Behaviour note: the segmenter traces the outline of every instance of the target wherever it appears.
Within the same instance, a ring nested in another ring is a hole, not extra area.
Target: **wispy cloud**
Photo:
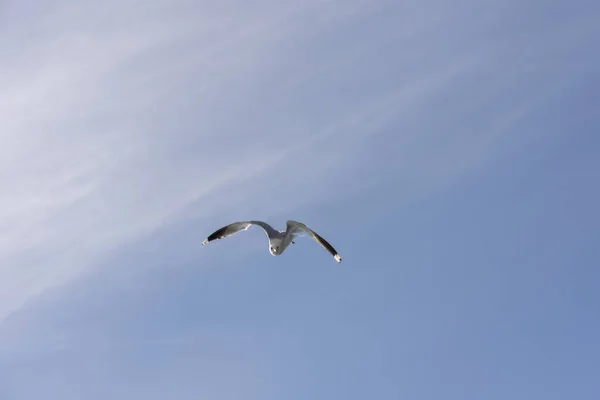
[[[63,0],[37,9],[19,2],[0,10],[0,83],[0,349],[0,371],[15,359],[44,360],[15,373],[15,381],[24,382],[46,374],[48,364],[73,372],[81,354],[106,362],[115,359],[147,364],[141,354],[152,353],[158,361],[147,367],[151,374],[160,374],[164,359],[171,378],[181,372],[196,387],[189,371],[199,368],[226,388],[228,373],[258,366],[269,353],[273,375],[284,360],[262,341],[264,353],[251,346],[245,330],[238,334],[177,317],[175,309],[201,307],[205,317],[219,319],[210,299],[227,309],[229,302],[268,307],[270,299],[245,299],[226,283],[192,288],[185,270],[169,264],[168,272],[156,269],[144,280],[150,247],[171,261],[182,248],[198,246],[204,237],[192,238],[172,227],[182,224],[196,235],[237,219],[287,217],[321,201],[330,201],[323,222],[331,212],[344,217],[328,223],[351,229],[355,219],[367,220],[375,213],[386,214],[386,225],[355,234],[339,229],[337,238],[355,258],[365,257],[362,248],[374,249],[390,238],[377,237],[390,223],[405,224],[395,213],[401,204],[430,196],[465,178],[484,173],[495,161],[570,133],[551,118],[567,113],[552,104],[562,98],[577,98],[577,86],[600,67],[599,60],[585,58],[598,31],[597,16],[572,10],[566,18],[551,8],[543,14],[534,3],[511,2],[499,4],[377,1],[165,1],[112,1],[96,4]],[[351,267],[314,290],[327,290],[343,281],[355,296],[352,305],[367,299],[362,280],[375,284],[370,290],[399,296],[375,276]],[[252,324],[250,336],[277,328],[285,336],[290,326]],[[145,315],[145,302],[160,295],[164,309]],[[194,263],[202,267],[223,247],[206,249]],[[270,380],[254,369],[252,378],[265,384],[255,396],[261,398]],[[228,362],[237,356],[211,347],[228,347],[238,342],[240,360]],[[80,384],[93,386],[96,378],[92,367]],[[45,386],[65,390],[57,380],[44,375]],[[132,260],[117,259],[122,249],[135,253]],[[375,252],[381,264],[391,264],[389,255]],[[132,296],[116,305],[111,293]],[[136,393],[159,393],[140,384]],[[158,238],[168,237],[172,242],[157,246]],[[290,310],[271,309],[280,318]],[[132,390],[121,376],[122,390]],[[112,371],[101,379],[116,379]],[[302,308],[291,301],[286,306]]]
[[[224,184],[246,181],[257,174],[269,174],[274,166],[307,182],[312,173],[340,162],[348,132],[381,108],[383,101],[372,96],[345,104],[316,102],[320,114],[306,119],[306,113],[297,114],[294,91],[305,84],[314,89],[322,77],[337,70],[341,61],[355,62],[360,55],[349,52],[329,56],[324,51],[321,64],[304,61],[302,54],[289,50],[285,42],[292,39],[301,50],[306,21],[311,20],[310,38],[369,9],[366,2],[352,2],[340,7],[319,2],[283,5],[267,2],[249,8],[186,3],[156,2],[144,8],[137,2],[91,6],[64,1],[37,13],[17,5],[7,11],[8,21],[24,20],[26,24],[8,23],[3,30],[2,50],[9,55],[0,62],[0,84],[3,88],[0,111],[4,117],[0,155],[1,186],[0,287],[0,319],[49,286],[63,283],[93,264],[94,258],[162,225],[190,203],[206,214],[216,214],[221,204],[243,203],[251,186],[239,186],[232,190],[240,194],[224,202],[215,195]],[[335,147],[311,152],[308,163],[306,152],[335,135]],[[133,23],[123,15],[137,15]],[[200,200],[211,193],[210,201]]]
[[[49,285],[60,284],[91,264],[95,256],[158,227],[184,206],[216,190],[225,183],[265,170],[299,140],[269,140],[282,134],[232,130],[231,120],[250,117],[244,110],[248,98],[243,88],[257,78],[256,74],[273,40],[274,26],[284,33],[286,21],[296,13],[294,7],[276,9],[266,17],[253,13],[251,9],[225,14],[220,7],[191,10],[193,4],[154,3],[146,8],[133,1],[116,7],[81,5],[65,2],[37,16],[26,9],[11,9],[11,20],[24,19],[34,32],[25,32],[22,25],[9,25],[2,42],[3,52],[11,54],[0,63],[0,85],[3,89],[0,112],[4,116],[0,154],[0,184],[3,195],[0,204],[0,275],[0,318]],[[201,204],[206,213],[215,213],[220,200]],[[244,99],[223,107],[223,99],[231,96]],[[133,23],[122,15],[133,13],[139,17]]]

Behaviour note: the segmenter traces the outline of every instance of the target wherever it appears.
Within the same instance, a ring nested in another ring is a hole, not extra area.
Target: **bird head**
[[[275,245],[271,245],[270,248],[270,253],[274,256],[276,256],[280,254],[279,251],[279,246]]]

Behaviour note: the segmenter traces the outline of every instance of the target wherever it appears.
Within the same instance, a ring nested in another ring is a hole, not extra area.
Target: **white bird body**
[[[294,243],[294,238],[303,234],[307,234],[330,253],[338,263],[342,260],[340,256],[337,252],[328,242],[315,232],[310,229],[305,225],[299,222],[288,220],[286,226],[286,230],[282,231],[276,230],[266,223],[261,221],[249,221],[235,222],[221,228],[214,232],[205,239],[202,244],[205,245],[214,240],[218,240],[235,234],[243,230],[249,229],[251,225],[256,225],[262,228],[267,235],[269,242],[269,252],[274,256],[278,256],[282,254],[290,244]]]

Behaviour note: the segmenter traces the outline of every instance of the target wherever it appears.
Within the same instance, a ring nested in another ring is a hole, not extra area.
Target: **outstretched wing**
[[[331,254],[338,263],[342,261],[341,257],[333,247],[331,244],[330,244],[323,238],[315,232],[310,229],[305,225],[299,222],[290,220],[287,223],[287,228],[286,232],[290,234],[295,235],[303,233],[306,233],[314,240]]]
[[[260,227],[264,230],[269,238],[278,232],[268,224],[264,222],[260,221],[243,221],[241,222],[235,222],[219,229],[214,232],[205,239],[202,243],[204,245],[214,240],[218,240],[235,234],[241,231],[246,230],[252,225],[256,225]]]

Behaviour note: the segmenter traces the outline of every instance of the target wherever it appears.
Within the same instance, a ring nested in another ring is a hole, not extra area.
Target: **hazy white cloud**
[[[218,103],[243,87],[243,80],[256,78],[256,68],[264,64],[276,30],[284,33],[288,19],[303,8],[275,7],[269,15],[262,15],[250,8],[201,7],[192,3],[155,2],[151,4],[131,2],[97,5],[61,2],[41,13],[15,5],[7,11],[12,22],[3,30],[2,50],[5,55],[0,62],[0,112],[2,119],[0,158],[0,291],[0,319],[47,286],[62,283],[93,263],[95,257],[135,237],[151,231],[174,216],[179,209],[218,189],[225,183],[249,177],[268,168],[302,140],[279,140],[271,145],[254,132],[234,131],[228,124],[238,111]],[[199,204],[205,214],[215,213],[220,201]]]
[[[343,150],[358,135],[368,134],[367,129],[355,128],[389,106],[390,97],[398,96],[397,89],[344,102],[316,102],[317,117],[306,118],[306,112],[297,113],[293,92],[302,86],[314,87],[325,76],[339,69],[340,62],[356,63],[365,47],[328,54],[326,47],[315,54],[303,54],[304,42],[335,24],[344,24],[371,10],[368,2],[346,2],[343,6],[316,2],[283,5],[267,1],[248,7],[241,4],[197,4],[193,2],[156,2],[149,4],[134,1],[97,5],[62,1],[41,10],[14,3],[6,10],[0,49],[11,56],[0,60],[0,112],[3,116],[0,155],[0,303],[0,319],[46,288],[63,283],[92,265],[99,256],[170,221],[184,208],[194,215],[214,215],[222,207],[247,202],[250,197],[262,204],[262,211],[277,212],[284,203],[260,201],[262,186],[230,189],[238,193],[225,201],[214,196],[224,184],[247,181],[261,174],[279,185],[281,193],[290,191],[289,182],[309,188],[325,188],[337,178],[352,155]],[[329,176],[315,183],[313,171],[329,170]],[[297,201],[309,201],[323,191],[314,190],[312,196],[290,196]],[[284,180],[276,170],[297,178]],[[288,41],[295,43],[300,52],[289,48]],[[322,59],[317,63],[305,61],[316,56]],[[311,21],[311,31],[306,31],[306,21]]]
[[[36,6],[17,1],[0,7],[0,266],[0,373],[11,380],[9,398],[38,398],[45,391],[102,397],[120,392],[122,398],[215,395],[275,398],[318,370],[339,389],[351,373],[366,377],[370,391],[384,377],[360,352],[397,374],[388,354],[407,330],[393,326],[401,303],[427,338],[408,337],[406,351],[431,355],[430,339],[446,340],[447,329],[431,329],[463,312],[441,308],[435,317],[424,295],[450,300],[465,279],[444,263],[442,274],[432,279],[436,267],[420,268],[421,253],[439,261],[473,234],[450,217],[427,226],[410,242],[419,220],[404,230],[413,208],[403,206],[420,199],[439,208],[447,200],[443,189],[484,172],[493,162],[529,153],[562,135],[573,134],[558,122],[573,122],[579,109],[555,103],[578,98],[586,76],[598,70],[598,61],[585,59],[598,32],[597,17],[587,13],[543,8],[530,2],[479,3],[432,0],[416,3],[381,0],[321,1],[111,1],[97,4],[64,0]],[[314,280],[315,265],[295,265],[301,258],[265,259],[263,234],[249,234],[234,248],[242,252],[255,247],[260,256],[241,267],[215,261],[215,257],[243,259],[227,251],[228,243],[202,249],[202,237],[221,224],[244,218],[263,218],[282,228],[287,217],[302,219],[308,212],[319,232],[336,231],[331,240],[347,258],[343,273],[324,266]],[[395,269],[396,254],[363,251],[396,241],[396,236],[377,236],[392,223],[402,228],[399,235],[414,264]],[[452,267],[465,273],[465,255],[459,256]],[[472,207],[477,210],[482,193],[474,191]],[[500,241],[512,234],[507,228],[494,239]],[[281,261],[283,269],[260,268]],[[298,331],[297,320],[311,322]],[[356,229],[355,219],[370,225]],[[231,373],[242,376],[231,386]],[[419,377],[429,387],[425,369]],[[497,301],[506,302],[504,287]],[[454,302],[467,307],[464,296]],[[593,106],[579,107],[593,114]],[[398,380],[390,379],[392,393]]]
[[[265,1],[249,6],[244,3],[144,2],[132,1],[96,5],[63,1],[38,11],[16,3],[7,9],[0,47],[7,56],[0,61],[0,112],[2,118],[0,165],[0,319],[48,286],[63,283],[94,263],[96,257],[169,222],[185,208],[187,215],[215,215],[221,207],[242,203],[237,209],[276,213],[291,204],[261,199],[262,191],[304,202],[323,196],[345,174],[364,165],[372,137],[387,127],[397,130],[395,142],[399,182],[415,188],[436,187],[473,166],[469,160],[485,160],[490,153],[491,132],[505,132],[496,124],[507,124],[532,98],[501,111],[499,123],[472,125],[463,132],[445,132],[441,122],[432,130],[424,130],[423,120],[443,121],[444,105],[435,100],[462,83],[469,94],[470,77],[483,70],[493,74],[503,48],[476,43],[461,49],[452,38],[434,47],[426,38],[437,38],[455,11],[430,4],[405,10],[384,41],[374,46],[365,40],[368,27],[346,30],[346,25],[376,12],[382,13],[391,5],[365,2],[315,2],[283,4]],[[425,150],[424,144],[437,137],[445,137],[445,145]],[[342,33],[329,36],[325,45],[318,39],[336,25]],[[468,34],[480,24],[456,30],[454,39]],[[224,201],[215,196],[219,189],[237,193]],[[244,189],[223,185],[245,181]],[[302,187],[309,195],[293,195],[297,187]],[[379,56],[389,59],[390,66],[376,61]],[[329,171],[315,182],[314,172]],[[413,35],[421,35],[424,41],[414,42]],[[362,65],[375,70],[365,74]],[[318,91],[326,83],[328,91]]]
[[[474,9],[480,20],[454,30],[452,37],[439,36],[461,9],[446,9],[440,4],[428,3],[397,16],[402,26],[389,31],[386,41],[367,45],[360,29],[344,31],[345,25],[376,12],[385,12],[389,4],[321,2],[293,3],[260,2],[251,7],[240,4],[198,4],[194,2],[155,2],[149,5],[134,1],[97,5],[63,1],[39,11],[15,4],[7,9],[0,46],[7,55],[0,62],[0,112],[3,116],[0,155],[0,293],[0,318],[49,285],[60,283],[92,264],[97,256],[167,223],[183,209],[196,216],[215,214],[221,206],[244,203],[240,209],[276,213],[283,203],[261,200],[261,192],[266,190],[300,200],[294,193],[295,187],[330,188],[340,176],[361,166],[378,143],[371,138],[388,128],[396,129],[394,144],[398,179],[408,193],[438,187],[491,158],[496,143],[510,137],[522,144],[529,135],[510,133],[512,126],[570,82],[567,78],[553,81],[539,58],[548,52],[548,44],[538,46],[533,54],[524,56],[519,47],[506,47],[501,39],[476,41],[465,46],[463,40],[485,24],[493,26],[515,10],[499,7],[497,15]],[[242,189],[225,201],[214,195],[224,185],[258,176],[265,177]],[[473,82],[487,86],[487,94],[509,99],[507,104],[496,103],[493,117]],[[567,23],[554,33],[553,47],[565,35],[576,38],[590,31]],[[518,98],[519,90],[507,94],[505,88],[526,80],[539,92]],[[342,33],[329,36],[327,46],[315,38],[337,25]],[[511,70],[495,77],[507,57],[511,57]],[[462,95],[458,101],[446,96],[461,87]],[[311,171],[329,171],[315,183]],[[470,120],[460,132],[455,129],[462,117]],[[440,138],[443,145],[431,147],[427,144]],[[328,192],[313,190],[311,199]],[[373,58],[386,57],[389,67]],[[434,48],[428,37],[441,41]],[[364,74],[362,64],[375,70]],[[317,92],[324,82],[329,90]],[[533,44],[541,39],[530,35]]]

